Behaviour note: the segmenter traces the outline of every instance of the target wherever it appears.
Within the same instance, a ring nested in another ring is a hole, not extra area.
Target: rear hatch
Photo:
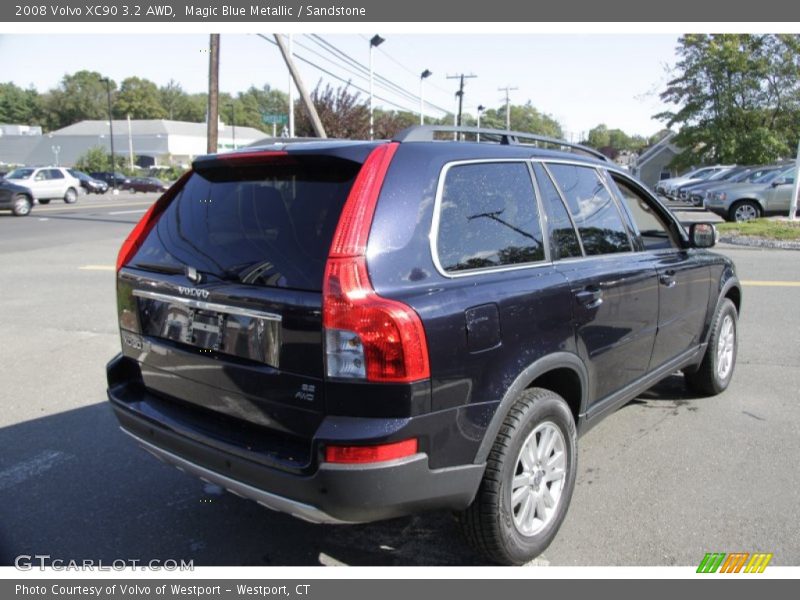
[[[285,458],[299,468],[310,461],[310,441],[324,412],[322,313],[322,283],[327,256],[343,205],[361,165],[360,161],[320,154],[253,153],[231,158],[208,159],[195,163],[194,173],[165,195],[157,220],[118,274],[118,308],[124,354],[138,362],[146,390],[172,411],[179,410],[214,437],[233,437],[244,428],[258,428],[259,439],[275,438],[275,446],[287,449]]]

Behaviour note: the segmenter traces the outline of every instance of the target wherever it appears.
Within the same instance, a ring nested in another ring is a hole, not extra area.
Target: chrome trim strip
[[[203,467],[148,442],[120,426],[123,432],[134,439],[141,447],[152,454],[158,459],[200,479],[220,486],[235,494],[255,501],[267,508],[280,512],[286,513],[309,522],[320,524],[342,524],[347,522],[338,519],[313,506],[270,493]]]
[[[445,278],[454,279],[482,274],[534,268],[551,265],[549,260],[498,267],[488,267],[456,272],[447,272],[441,264],[438,253],[438,233],[440,222],[440,213],[444,184],[447,173],[452,167],[473,164],[496,163],[520,163],[524,165],[531,160],[527,158],[512,158],[510,159],[469,159],[450,162],[444,165],[439,175],[433,209],[433,216],[429,238],[429,243],[432,259],[437,272]],[[540,228],[542,225],[541,212],[539,216]],[[534,195],[536,192],[534,187]]]
[[[276,314],[244,308],[203,301],[192,298],[188,298],[144,290],[137,289],[132,292],[134,296],[175,304],[179,304],[201,310],[205,310],[219,312],[227,314],[276,322],[280,323],[282,320],[282,316]]]

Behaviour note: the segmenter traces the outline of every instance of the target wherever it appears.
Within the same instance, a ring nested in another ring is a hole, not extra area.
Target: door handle
[[[602,290],[597,286],[589,286],[575,293],[575,297],[578,302],[590,310],[598,307],[603,303]]]
[[[675,271],[671,269],[666,271],[659,276],[659,282],[668,288],[672,288],[676,285],[676,281],[674,277]]]

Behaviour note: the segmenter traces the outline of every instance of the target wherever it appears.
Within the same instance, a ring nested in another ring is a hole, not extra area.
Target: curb
[[[719,241],[732,245],[749,247],[767,249],[796,250],[800,250],[800,241],[790,241],[774,240],[751,236],[720,236]]]

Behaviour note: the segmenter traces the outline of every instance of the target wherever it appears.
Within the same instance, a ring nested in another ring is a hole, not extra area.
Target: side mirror
[[[714,225],[710,223],[694,223],[690,225],[689,234],[691,245],[696,248],[710,248],[715,245],[718,237],[717,231]]]

